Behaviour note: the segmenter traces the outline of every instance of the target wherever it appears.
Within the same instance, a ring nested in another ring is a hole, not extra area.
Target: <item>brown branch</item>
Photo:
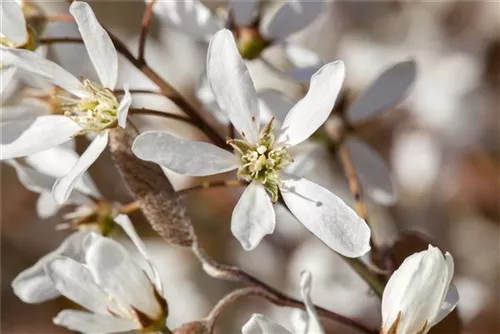
[[[140,210],[140,203],[139,201],[135,201],[130,203],[122,205],[119,212],[122,214],[127,214]]]
[[[261,289],[263,296],[276,305],[296,308],[305,309],[304,303],[287,295],[261,281],[257,278],[247,273],[238,267],[223,265],[218,263],[208,256],[204,250],[199,245],[196,241],[192,245],[193,252],[202,264],[204,271],[214,278],[241,282],[252,287]],[[326,318],[338,321],[351,327],[359,330],[365,333],[378,333],[378,331],[371,329],[354,319],[349,318],[321,307],[315,305],[318,314]]]
[[[148,94],[164,96],[163,92],[151,90],[145,89],[129,89],[129,92],[133,94],[135,93],[138,94]],[[125,93],[124,89],[116,89],[115,88],[114,93],[119,94],[123,94]]]
[[[238,180],[222,180],[220,181],[210,181],[204,182],[198,185],[188,188],[177,191],[177,194],[181,196],[196,190],[207,189],[221,187],[230,187],[245,186],[246,184]]]
[[[143,16],[142,24],[139,41],[138,54],[138,61],[144,63],[145,59],[145,49],[148,31],[151,20],[153,8],[154,4],[155,4],[156,0],[151,0],[144,11]]]
[[[138,109],[132,108],[130,109],[129,110],[129,114],[132,115],[149,115],[167,118],[176,120],[184,122],[191,125],[197,126],[198,124],[190,119],[183,116],[169,113],[157,110],[150,109],[146,108],[140,108]]]
[[[55,37],[53,38],[40,38],[39,41],[41,44],[45,44],[49,45],[57,43],[83,43],[83,39],[79,38],[65,37]]]

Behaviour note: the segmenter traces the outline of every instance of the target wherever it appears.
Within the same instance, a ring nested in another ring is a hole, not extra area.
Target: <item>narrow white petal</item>
[[[60,246],[55,250],[39,259],[34,265],[20,273],[12,282],[12,287],[16,295],[23,301],[27,303],[40,303],[57,297],[61,294],[55,288],[52,282],[45,272],[45,265],[58,256],[63,255],[70,257],[78,261],[84,257],[82,245],[83,241],[89,233],[85,232],[77,232],[72,234],[62,242]]]
[[[290,146],[295,145],[305,140],[310,136],[323,124],[330,114],[341,88],[345,75],[345,67],[342,61],[335,61],[324,66],[317,72],[313,75],[308,93],[290,111],[286,117],[281,129],[282,131],[279,141]]]
[[[159,16],[160,22],[164,22],[168,25],[199,40],[208,41],[217,31],[223,27],[223,23],[217,16],[212,14],[211,10],[204,5],[201,1],[195,0],[181,0],[179,1],[157,1],[153,8],[154,12]]]
[[[81,82],[73,75],[55,63],[42,57],[42,56],[34,52],[28,50],[7,48],[1,47],[0,49],[4,56],[3,65],[10,65],[18,67],[27,71],[43,77],[44,78],[55,85],[60,87],[76,96],[82,97],[86,94],[79,88],[81,86]]]
[[[22,103],[22,104],[11,105],[7,106],[2,106],[0,117],[1,117],[0,122],[19,121],[24,120],[33,119],[37,117],[42,116],[47,114],[47,109],[41,105],[35,104]]]
[[[88,147],[68,174],[58,179],[53,187],[53,195],[56,202],[63,204],[68,199],[76,183],[87,170],[97,159],[107,146],[109,134],[107,130],[98,134]]]
[[[210,42],[207,59],[207,70],[208,80],[221,110],[226,113],[231,122],[239,133],[245,138],[251,142],[257,142],[259,134],[259,121],[260,119],[257,95],[246,65],[243,61],[236,46],[233,35],[228,29],[223,29],[216,33]]]
[[[136,138],[132,146],[132,150],[136,156],[143,160],[154,162],[177,173],[193,176],[200,176],[211,175],[229,171],[235,169],[239,166],[238,158],[234,155],[209,143],[179,139],[165,132],[147,131]]]
[[[153,280],[157,288],[160,293],[162,292],[162,285],[160,276],[157,269],[152,262],[147,252],[146,246],[137,233],[131,221],[127,215],[121,214],[116,216],[114,220],[118,225],[120,225],[125,232],[132,241],[139,252],[146,260],[150,268]]]
[[[109,301],[107,293],[97,285],[90,271],[85,265],[65,256],[59,256],[45,265],[45,269],[47,274],[52,281],[55,287],[62,295],[93,312],[101,314],[107,314]]]
[[[392,205],[396,200],[396,189],[392,178],[392,174],[387,165],[379,153],[375,151],[369,146],[360,140],[353,138],[348,138],[345,144],[350,154],[363,190],[374,200],[378,203],[384,205]]]
[[[281,188],[281,192],[286,205],[300,222],[329,247],[341,254],[348,257],[360,257],[370,250],[369,239],[370,241],[370,230],[365,221],[358,216],[355,212],[338,197],[326,189],[316,184],[305,179],[293,177],[285,177],[284,184]]]
[[[236,26],[241,27],[249,26],[251,24],[258,6],[260,2],[259,0],[229,0],[229,7],[232,12]]]
[[[303,29],[308,25],[313,22],[324,9],[324,1],[318,1],[301,0],[297,1],[289,1],[285,3],[277,10],[264,17],[261,26],[262,33],[267,37],[271,39],[283,40],[290,35],[298,31]]]
[[[360,97],[355,100],[348,110],[347,114],[351,122],[357,122],[372,117],[377,113],[391,108],[401,102],[416,78],[416,63],[412,60],[399,63],[386,70],[364,91]]]
[[[117,52],[109,36],[100,24],[91,8],[86,2],[73,1],[69,9],[70,13],[74,16],[79,30],[91,60],[103,86],[113,90],[116,85],[118,70]]]
[[[433,326],[439,323],[454,310],[457,305],[459,301],[459,296],[458,291],[455,285],[451,284],[439,311],[435,319],[431,322],[431,326]]]
[[[56,179],[67,175],[78,161],[80,157],[75,151],[75,150],[67,145],[72,143],[72,141],[65,144],[25,157],[25,160],[31,167],[47,175],[54,177],[54,183]],[[95,184],[88,173],[85,173],[75,185],[75,190],[83,194],[89,195],[95,198],[100,198],[101,196]],[[78,201],[71,203],[82,204],[91,204],[88,199],[86,200],[78,199]],[[70,199],[77,200],[72,194]]]
[[[36,208],[37,215],[42,219],[46,219],[55,215],[60,209],[60,204],[56,203],[50,191],[43,191],[37,199]]]
[[[253,314],[252,316],[242,328],[242,334],[292,334],[292,332],[263,315],[259,314]]]
[[[0,13],[1,29],[0,34],[5,36],[12,41],[17,44],[22,44],[26,42],[28,37],[25,18],[21,7],[19,3],[15,1],[0,1]]]
[[[231,230],[234,236],[238,239],[245,250],[253,250],[260,242],[264,236],[273,232],[275,227],[275,213],[270,198],[261,182],[253,181],[245,190],[237,204],[233,212],[231,222]]]
[[[54,147],[68,141],[82,129],[78,125],[67,117],[59,115],[48,115],[26,120],[6,122],[0,124],[1,140],[0,152],[2,160],[26,156],[35,153]]]
[[[383,323],[382,328],[386,330],[393,324],[399,312],[401,312],[401,317],[398,328],[398,332],[405,333],[418,333],[427,322],[427,329],[432,326],[432,322],[440,310],[442,303],[442,297],[448,289],[448,271],[447,264],[443,255],[438,248],[432,247],[428,250],[410,255],[393,274],[389,280],[384,291],[382,302],[382,315]]]
[[[107,238],[98,238],[88,249],[86,255],[86,262],[98,284],[121,305],[126,305],[133,306],[153,319],[156,319],[162,312],[154,294],[153,286],[146,274],[137,264],[123,246],[111,239]]]
[[[301,275],[301,283],[300,281],[302,295],[308,316],[307,333],[312,334],[320,334],[324,333],[317,313],[314,305],[311,298],[311,283],[312,279],[311,277],[311,273],[307,271],[303,271]]]
[[[124,129],[126,125],[129,108],[132,102],[132,97],[130,93],[127,85],[124,85],[124,88],[125,94],[120,102],[117,112],[118,125]]]
[[[261,121],[264,123],[268,123],[273,116],[275,119],[275,125],[281,125],[283,122],[289,110],[293,107],[293,103],[281,92],[273,89],[266,89],[268,90],[259,91],[258,95],[261,113]]]
[[[69,310],[62,310],[52,321],[57,325],[71,329],[69,330],[85,333],[117,333],[130,331],[139,328],[138,324],[131,320],[124,319],[106,315],[93,314],[85,311]]]

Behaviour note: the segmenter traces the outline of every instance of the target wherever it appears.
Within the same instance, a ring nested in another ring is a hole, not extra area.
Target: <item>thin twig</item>
[[[139,41],[138,54],[138,61],[140,62],[144,62],[145,60],[145,49],[148,31],[151,20],[152,15],[153,7],[156,1],[157,0],[151,0],[144,11],[143,16],[142,24]]]
[[[348,150],[344,143],[341,143],[338,147],[339,152],[346,177],[348,181],[350,190],[354,198],[355,202],[355,208],[356,212],[361,218],[365,220],[368,225],[369,225],[366,207],[364,202],[362,198],[361,188],[352,159]]]
[[[140,203],[139,201],[135,201],[130,203],[122,205],[119,212],[122,214],[127,214],[140,210]]]
[[[138,109],[131,108],[130,110],[129,108],[129,114],[134,115],[150,115],[162,117],[176,120],[181,121],[187,123],[191,125],[197,126],[198,124],[187,118],[183,116],[169,113],[157,110],[150,109],[146,108],[142,108]]]
[[[198,185],[188,188],[177,191],[177,195],[178,194],[182,196],[193,191],[204,189],[214,188],[221,187],[230,187],[245,186],[246,184],[238,180],[222,180],[218,181],[210,181],[204,182]]]
[[[276,305],[283,306],[305,309],[304,303],[286,295],[249,274],[237,267],[224,265],[218,263],[208,256],[204,250],[195,242],[192,248],[193,252],[202,264],[205,271],[211,276],[216,278],[241,282],[253,287],[261,289],[264,297]],[[315,306],[318,314],[326,318],[338,321],[351,327],[359,330],[365,333],[378,333],[378,331],[371,329],[357,321],[321,307]]]
[[[164,96],[164,95],[162,92],[158,91],[143,89],[129,89],[129,92],[133,94],[148,94]],[[114,93],[119,94],[123,94],[125,93],[124,89],[116,89],[115,88]]]
[[[40,38],[39,41],[42,44],[49,44],[47,45],[58,43],[83,43],[83,39],[79,38],[67,37],[55,37],[53,38]]]

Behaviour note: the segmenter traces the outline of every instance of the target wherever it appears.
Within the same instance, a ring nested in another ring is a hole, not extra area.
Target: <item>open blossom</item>
[[[259,314],[253,314],[249,321],[242,327],[242,334],[312,334],[323,334],[324,332],[321,326],[320,322],[310,295],[311,291],[311,273],[304,271],[301,275],[301,291],[307,314],[301,312],[299,317],[293,322],[295,329],[291,331],[263,315]]]
[[[244,248],[250,250],[256,247],[264,236],[273,232],[275,227],[275,216],[272,204],[277,201],[280,193],[291,212],[313,233],[330,247],[345,256],[356,257],[363,255],[369,250],[370,230],[364,221],[338,197],[324,188],[305,179],[287,174],[285,168],[294,162],[288,148],[303,142],[317,130],[327,118],[333,107],[344,78],[344,64],[338,61],[325,65],[311,78],[311,87],[307,95],[290,110],[278,132],[274,130],[273,120],[260,130],[260,115],[256,92],[245,64],[239,54],[231,32],[224,29],[217,33],[210,43],[207,62],[209,82],[220,106],[243,139],[231,139],[227,142],[234,150],[234,154],[207,143],[182,140],[164,132],[149,131],[138,136],[131,149],[141,159],[155,162],[166,168],[181,174],[193,176],[211,175],[237,169],[239,178],[250,183],[233,211],[231,229]]]
[[[56,97],[63,115],[47,115],[29,119],[24,119],[1,123],[2,138],[1,149],[1,159],[8,159],[30,155],[61,144],[68,141],[74,136],[87,133],[96,133],[95,138],[84,153],[67,174],[57,180],[53,188],[53,196],[59,204],[67,200],[76,182],[104,150],[108,142],[108,129],[118,126],[124,127],[131,100],[128,90],[120,102],[113,92],[117,79],[117,54],[112,42],[105,30],[101,27],[89,5],[84,2],[74,1],[69,9],[75,19],[92,62],[100,79],[100,84],[86,79],[80,80],[56,64],[28,50],[3,48],[2,52],[6,54],[9,64],[38,75],[64,90]]]
[[[156,268],[149,260],[145,246],[139,238],[127,217],[120,214],[115,221],[123,227],[149,266],[143,269],[118,242],[94,233],[76,232],[66,239],[57,250],[43,257],[32,267],[21,273],[12,283],[14,291],[23,301],[30,303],[38,303],[52,299],[62,295],[72,300],[89,311],[73,310],[63,310],[54,319],[55,324],[80,332],[105,333],[123,332],[133,330],[153,332],[164,328],[168,305],[162,295],[162,288]]]
[[[428,250],[416,253],[408,257],[394,273],[385,288],[382,300],[382,317],[383,321],[381,333],[394,334],[424,334],[448,315],[455,307],[459,300],[457,289],[451,282],[454,272],[454,262],[450,253],[443,254],[438,248],[429,245]]]

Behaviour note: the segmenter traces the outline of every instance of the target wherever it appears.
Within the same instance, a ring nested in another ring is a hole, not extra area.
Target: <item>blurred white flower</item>
[[[456,288],[451,282],[454,272],[454,262],[450,253],[443,254],[437,247],[429,246],[428,250],[413,254],[406,259],[390,278],[384,290],[382,301],[382,315],[383,321],[381,333],[426,334],[430,328],[438,323],[454,309],[458,302],[459,296]]]
[[[68,198],[76,182],[81,176],[99,156],[106,147],[108,142],[108,129],[117,126],[125,127],[128,110],[131,103],[131,96],[125,86],[126,93],[119,104],[113,92],[117,79],[118,66],[117,61],[117,54],[112,42],[105,30],[101,27],[89,5],[84,2],[74,1],[70,7],[70,12],[74,16],[88,52],[102,84],[95,83],[86,79],[81,81],[58,65],[39,56],[31,51],[18,49],[2,49],[3,53],[7,54],[10,64],[41,76],[67,92],[73,96],[58,96],[64,115],[52,115],[42,116],[26,120],[1,123],[2,137],[1,149],[2,155],[2,160],[25,156],[56,146],[69,140],[74,136],[90,132],[97,132],[96,137],[70,171],[65,175],[57,180],[53,188],[53,196],[58,203],[64,203]]]
[[[291,331],[263,315],[259,314],[253,314],[249,321],[242,327],[242,334],[289,334],[293,333],[302,334],[320,334],[324,333],[314,306],[310,296],[311,292],[311,274],[305,270],[301,275],[301,291],[307,313],[301,312],[298,315],[292,322],[295,328]]]
[[[25,164],[22,164],[13,159],[5,161],[10,165],[15,168],[19,181],[29,190],[40,194],[36,207],[37,213],[40,218],[44,219],[54,215],[59,211],[61,205],[55,202],[52,193],[53,186],[57,179],[67,174],[80,157],[78,155],[70,145],[65,144],[25,157]],[[94,207],[95,205],[92,199],[99,199],[101,196],[94,183],[87,173],[83,173],[81,177],[75,184],[74,190],[69,197],[67,203],[90,209]]]
[[[132,150],[141,159],[154,162],[177,173],[193,176],[211,175],[238,169],[238,177],[250,183],[233,211],[231,230],[246,250],[254,249],[264,236],[273,232],[275,225],[275,216],[272,203],[277,201],[280,192],[289,209],[309,230],[334,250],[346,256],[357,257],[366,253],[369,249],[370,230],[362,219],[338,197],[323,187],[299,177],[282,173],[282,169],[293,162],[287,149],[304,141],[318,129],[330,114],[343,81],[345,69],[343,63],[338,61],[325,65],[312,77],[309,93],[290,110],[278,132],[273,133],[273,121],[260,131],[260,115],[256,92],[244,62],[238,52],[232,33],[227,30],[222,30],[213,37],[209,47],[207,64],[209,81],[219,104],[243,139],[228,139],[229,144],[235,149],[235,155],[208,143],[182,140],[164,132],[149,131],[138,136],[134,142]]]
[[[154,330],[164,328],[167,309],[166,302],[162,296],[162,287],[156,268],[149,260],[145,246],[136,233],[128,217],[124,215],[120,215],[115,218],[117,224],[121,225],[146,261],[147,267],[142,269],[122,245],[112,239],[103,237],[95,233],[77,232],[68,237],[59,248],[43,257],[33,266],[22,272],[11,284],[17,296],[27,303],[40,303],[63,295],[90,311],[62,310],[53,321],[57,324],[81,332],[111,333],[132,330]]]
[[[435,186],[441,171],[442,155],[440,143],[434,139],[431,135],[423,131],[406,132],[397,135],[394,146],[392,150],[392,160],[393,166],[397,180],[404,190],[419,195],[424,195],[429,193]]]

